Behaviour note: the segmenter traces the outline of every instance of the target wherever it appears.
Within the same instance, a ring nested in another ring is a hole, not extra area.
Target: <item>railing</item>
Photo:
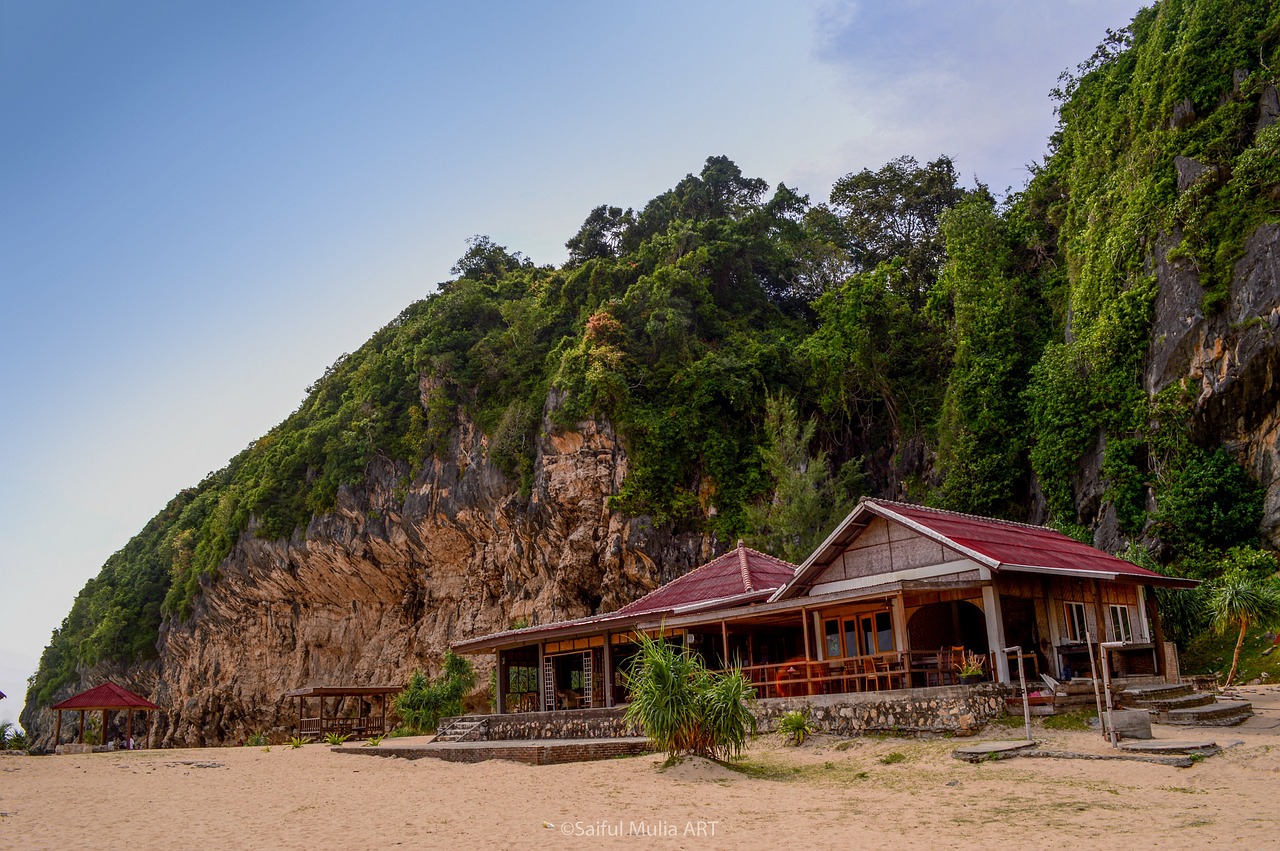
[[[310,734],[321,736],[330,733],[335,733],[358,737],[385,734],[385,726],[382,717],[343,718],[327,717],[323,718],[301,718],[298,727],[300,735]]]
[[[775,664],[744,666],[741,671],[762,698],[897,690],[918,687],[961,684],[961,678],[956,666],[962,654],[959,650],[903,651],[821,661],[796,660]],[[985,660],[979,681],[991,680],[991,666]]]

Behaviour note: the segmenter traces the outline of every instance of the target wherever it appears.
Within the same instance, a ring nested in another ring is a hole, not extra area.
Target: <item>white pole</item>
[[[1025,732],[1026,738],[1028,742],[1033,741],[1029,708],[1029,698],[1026,685],[1025,674],[1025,670],[1022,661],[1021,647],[1017,646],[1003,649],[1006,659],[1009,653],[1016,653],[1018,662],[1019,681],[1022,692],[1022,697]]]
[[[1091,632],[1086,626],[1085,635],[1090,659],[1091,679],[1094,691],[1097,715],[1104,739],[1108,737],[1108,730],[1103,715],[1102,700],[1098,685],[1098,677],[1095,662],[1093,643],[1093,637]],[[1102,652],[1099,648],[1099,657]]]
[[[1099,656],[1103,671],[1104,686],[1106,693],[1107,722],[1110,733],[1110,741],[1113,748],[1118,748],[1118,737],[1114,727],[1112,711],[1112,698],[1110,686],[1109,667],[1106,651],[1112,648],[1123,646],[1123,642],[1104,642],[1099,644]]]

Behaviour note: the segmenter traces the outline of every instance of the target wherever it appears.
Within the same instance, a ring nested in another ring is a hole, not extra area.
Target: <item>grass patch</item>
[[[1213,674],[1222,679],[1229,670],[1238,630],[1230,630],[1222,636],[1213,635],[1210,629],[1193,639],[1180,656],[1183,674]],[[1247,683],[1254,679],[1261,679],[1265,672],[1267,682],[1280,682],[1280,649],[1271,649],[1276,646],[1266,638],[1267,631],[1259,629],[1249,629],[1242,647],[1236,679],[1237,683]]]
[[[882,764],[889,765],[905,762],[907,759],[906,755],[900,752],[895,751],[885,755],[878,761]]]
[[[1093,710],[1083,710],[1074,712],[1043,717],[1043,725],[1046,729],[1062,731],[1085,732],[1091,730],[1090,721],[1096,718],[1097,713]]]

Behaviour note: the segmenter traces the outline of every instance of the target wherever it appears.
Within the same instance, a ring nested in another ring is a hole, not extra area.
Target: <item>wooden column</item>
[[[614,678],[612,655],[611,633],[606,631],[604,638],[603,651],[604,703],[605,707],[613,707],[615,703],[613,686]]]
[[[132,741],[133,734],[132,727],[133,709],[131,708],[127,710],[126,729],[126,749],[132,750],[133,746]]]
[[[1102,600],[1100,580],[1093,580],[1092,583],[1096,625],[1096,633],[1095,643],[1099,645],[1108,640],[1107,633],[1107,621]],[[1110,654],[1104,654],[1099,649],[1099,655],[1104,665],[1110,668]],[[1099,670],[1099,674],[1106,677],[1110,676],[1109,670],[1104,674]]]
[[[502,714],[506,712],[507,708],[505,704],[506,678],[502,662],[502,653],[501,649],[495,649],[495,664],[496,668],[495,683],[495,707],[498,714]]]
[[[100,736],[100,745],[106,746],[107,744],[108,709],[101,709],[102,717]]]
[[[802,606],[800,614],[802,625],[802,632],[804,645],[805,667],[805,673],[806,695],[813,695],[813,683],[811,682],[813,671],[811,665],[810,635],[808,614],[806,609]]]
[[[62,719],[62,710],[56,710],[57,714],[56,718],[55,737],[55,749],[60,743]]]
[[[388,697],[386,693],[381,694],[380,706],[381,718],[382,734],[384,735],[388,732],[386,728],[386,706]]]
[[[727,623],[723,620],[721,620],[723,652],[724,650],[725,669],[727,670],[733,666],[730,655],[727,633]]]
[[[325,733],[325,697],[322,695],[319,696],[319,717],[318,736],[323,737]]]

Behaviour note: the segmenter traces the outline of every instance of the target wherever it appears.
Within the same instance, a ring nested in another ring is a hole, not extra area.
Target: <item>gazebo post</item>
[[[102,719],[99,745],[106,746],[107,743],[108,709],[104,708],[101,711],[102,715]]]
[[[126,731],[126,749],[131,750],[133,749],[133,738],[132,725],[133,709],[131,708],[127,710]]]
[[[381,725],[381,734],[384,735],[388,732],[386,728],[386,713],[387,695],[383,693],[380,697]]]
[[[79,720],[78,743],[83,745],[84,741],[85,711],[86,710],[82,709],[79,712]]]
[[[62,710],[57,710],[55,734],[55,749],[60,744],[62,717]]]

